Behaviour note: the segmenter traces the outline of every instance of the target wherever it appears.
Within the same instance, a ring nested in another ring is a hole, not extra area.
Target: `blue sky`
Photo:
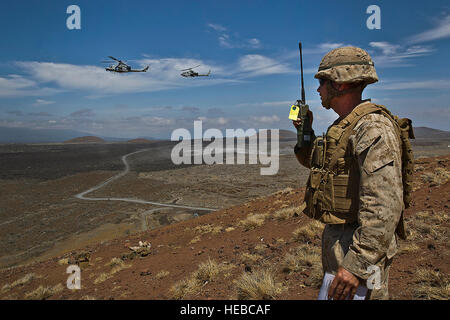
[[[313,76],[323,55],[337,46],[352,45],[366,49],[372,55],[380,81],[366,89],[364,97],[385,105],[401,117],[410,117],[415,125],[450,130],[450,83],[448,54],[450,47],[450,6],[447,1],[291,1],[101,1],[9,1],[0,13],[0,33],[2,41],[0,79],[0,126],[39,128],[75,129],[97,135],[130,138],[146,136],[168,138],[175,128],[192,129],[194,120],[203,120],[203,128],[233,129],[264,128],[294,129],[288,117],[290,106],[300,95],[298,40],[303,42],[306,95],[314,114],[316,132],[322,132],[336,117],[335,112],[321,108],[317,91],[317,81]],[[142,74],[112,74],[105,71],[101,62],[110,55],[123,59],[136,68],[150,64],[150,71]],[[369,16],[365,11],[369,5],[379,5],[381,12],[381,30],[369,30],[365,24]],[[67,6],[77,4],[81,10],[81,30],[67,30]],[[201,64],[197,71],[206,72],[211,68],[211,77],[182,78],[179,70]]]

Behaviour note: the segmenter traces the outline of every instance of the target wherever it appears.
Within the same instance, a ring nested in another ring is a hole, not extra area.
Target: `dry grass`
[[[414,243],[408,243],[403,245],[400,248],[399,253],[412,253],[417,251],[421,248]]]
[[[195,271],[187,278],[177,282],[170,289],[170,293],[173,299],[183,299],[187,295],[192,295],[196,294],[200,292],[203,286],[212,281],[214,281],[221,272],[227,271],[234,267],[233,265],[220,264],[213,260],[209,258],[204,262],[198,265],[198,269]]]
[[[422,181],[426,183],[429,183],[430,187],[442,185],[446,183],[449,179],[450,175],[450,173],[444,168],[437,167],[439,168],[435,168],[434,172],[428,172],[430,171],[425,172],[421,175]]]
[[[304,244],[292,249],[286,254],[281,264],[283,272],[293,272],[302,271],[310,268],[316,265],[321,265],[321,254],[320,249],[316,246]]]
[[[240,257],[242,262],[242,263],[247,264],[253,264],[258,261],[259,261],[263,258],[262,256],[258,254],[242,253]]]
[[[287,207],[289,208],[284,208],[277,211],[273,214],[274,218],[278,220],[286,220],[293,217],[296,213],[296,207]]]
[[[194,231],[197,233],[204,234],[208,233],[217,234],[221,232],[222,232],[223,229],[222,226],[218,225],[219,226],[215,226],[211,224],[207,224],[203,225],[200,225],[194,228]]]
[[[437,300],[448,300],[450,297],[450,286],[449,279],[448,275],[442,273],[429,268],[418,268],[415,274],[415,279],[418,286],[413,289],[414,298],[418,299]]]
[[[169,271],[163,270],[162,270],[155,275],[156,279],[161,279],[167,277],[169,275]]]
[[[107,266],[111,267],[120,266],[124,264],[124,263],[122,259],[115,257],[116,258],[112,258],[110,262],[104,265]]]
[[[129,268],[132,266],[130,265],[125,264],[123,260],[118,258],[113,258],[110,262],[105,265],[111,267],[112,269],[108,272],[103,273],[94,280],[94,284],[98,284],[103,282],[110,278],[116,273],[124,269]]]
[[[448,221],[448,217],[446,213],[445,212],[425,211],[421,211],[414,214],[414,217],[418,219],[426,222],[430,224],[440,225],[441,223],[446,222]]]
[[[408,239],[413,240],[422,240],[426,238],[432,238],[437,241],[446,242],[448,241],[448,225],[447,227],[448,217],[445,212],[423,211],[419,211],[413,216],[412,220],[408,221],[408,226],[407,230],[409,230],[410,236]]]
[[[320,249],[316,246],[304,244],[292,249],[287,253],[281,263],[281,267],[282,271],[288,273],[304,271],[309,271],[310,273],[309,277],[311,285],[316,286],[320,286],[323,277],[321,255]]]
[[[252,273],[243,273],[235,282],[237,289],[237,299],[242,300],[264,300],[275,299],[277,295],[281,293],[282,289],[281,284],[276,282],[274,278],[273,272],[269,269],[262,270],[257,270]]]
[[[268,248],[267,245],[263,244],[259,244],[254,247],[255,252],[259,254],[264,254],[264,253],[267,249]]]
[[[194,244],[201,241],[201,237],[198,235],[194,237],[189,243],[190,244]]]
[[[294,190],[294,189],[290,187],[287,187],[287,188],[280,190],[272,194],[273,195],[286,194],[290,194],[295,191]]]
[[[15,281],[11,284],[10,285],[8,284],[4,285],[1,290],[1,293],[4,293],[16,287],[21,286],[22,286],[37,278],[41,278],[41,276],[37,276],[37,275],[33,273],[29,273]]]
[[[323,230],[324,226],[322,223],[316,220],[312,221],[306,225],[298,228],[294,230],[293,235],[293,240],[296,241],[303,243],[306,242],[311,242],[314,238],[319,237]]]
[[[249,230],[254,229],[263,225],[267,216],[267,214],[258,214],[250,213],[246,218],[246,219],[239,221],[239,225],[245,229],[245,230]]]
[[[25,299],[38,300],[44,300],[49,298],[55,294],[59,293],[60,292],[64,289],[63,285],[59,283],[59,284],[56,285],[52,287],[48,287],[40,286],[32,292],[28,293],[25,295]]]

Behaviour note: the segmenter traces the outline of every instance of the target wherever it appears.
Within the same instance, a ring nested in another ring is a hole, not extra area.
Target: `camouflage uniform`
[[[369,299],[388,299],[388,274],[392,259],[397,251],[397,236],[395,232],[404,208],[403,198],[401,141],[390,119],[378,112],[365,115],[358,120],[348,139],[345,156],[346,164],[351,163],[348,176],[353,176],[352,180],[348,179],[348,188],[354,190],[351,197],[356,198],[352,205],[355,218],[351,219],[337,213],[337,219],[314,217],[326,223],[322,237],[322,263],[324,272],[335,274],[340,266],[365,281],[361,285],[370,277],[369,267],[378,266],[380,271],[381,288],[369,291]],[[351,83],[353,78],[364,85],[378,81],[370,56],[363,49],[346,47],[334,50],[323,59],[315,78],[326,78],[339,83]],[[317,145],[293,149],[300,163],[310,168],[313,164],[314,151]],[[339,126],[345,119],[338,118],[328,129],[327,135],[334,126]],[[354,57],[354,66],[345,65],[349,57]],[[333,62],[333,51],[338,60],[333,67],[325,66]],[[364,101],[354,108],[353,112],[368,102]],[[312,174],[308,183],[307,194],[311,184]],[[326,153],[325,161],[329,161],[331,156]],[[327,109],[331,106],[323,104]],[[362,62],[357,61],[363,56]]]
[[[397,237],[395,232],[403,207],[403,198],[401,160],[401,152],[398,138],[390,120],[379,114],[370,114],[363,117],[355,127],[355,134],[350,136],[349,143],[350,153],[358,163],[357,173],[359,177],[360,184],[358,222],[346,224],[327,224],[322,235],[322,257],[323,271],[335,274],[340,266],[362,279],[367,280],[370,275],[367,268],[372,265],[379,266],[381,273],[381,289],[371,291],[370,299],[388,299],[388,274],[392,259],[397,251]]]

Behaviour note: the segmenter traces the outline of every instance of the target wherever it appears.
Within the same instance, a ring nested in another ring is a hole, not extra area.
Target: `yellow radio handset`
[[[290,110],[289,119],[293,120],[297,120],[300,109],[299,106],[295,105],[292,105]]]

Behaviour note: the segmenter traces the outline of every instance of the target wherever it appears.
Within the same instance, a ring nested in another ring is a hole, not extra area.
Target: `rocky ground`
[[[320,257],[320,236],[323,226],[300,214],[304,190],[288,188],[278,192],[192,219],[123,237],[90,245],[44,261],[0,270],[0,299],[316,299],[321,276]],[[390,275],[390,298],[395,299],[450,299],[449,270],[449,255],[450,155],[431,158],[420,158],[416,160],[413,201],[412,206],[406,212],[408,239],[400,242],[400,251],[395,258]],[[81,290],[69,290],[66,285],[69,276],[66,272],[69,265],[78,265],[81,270]]]

